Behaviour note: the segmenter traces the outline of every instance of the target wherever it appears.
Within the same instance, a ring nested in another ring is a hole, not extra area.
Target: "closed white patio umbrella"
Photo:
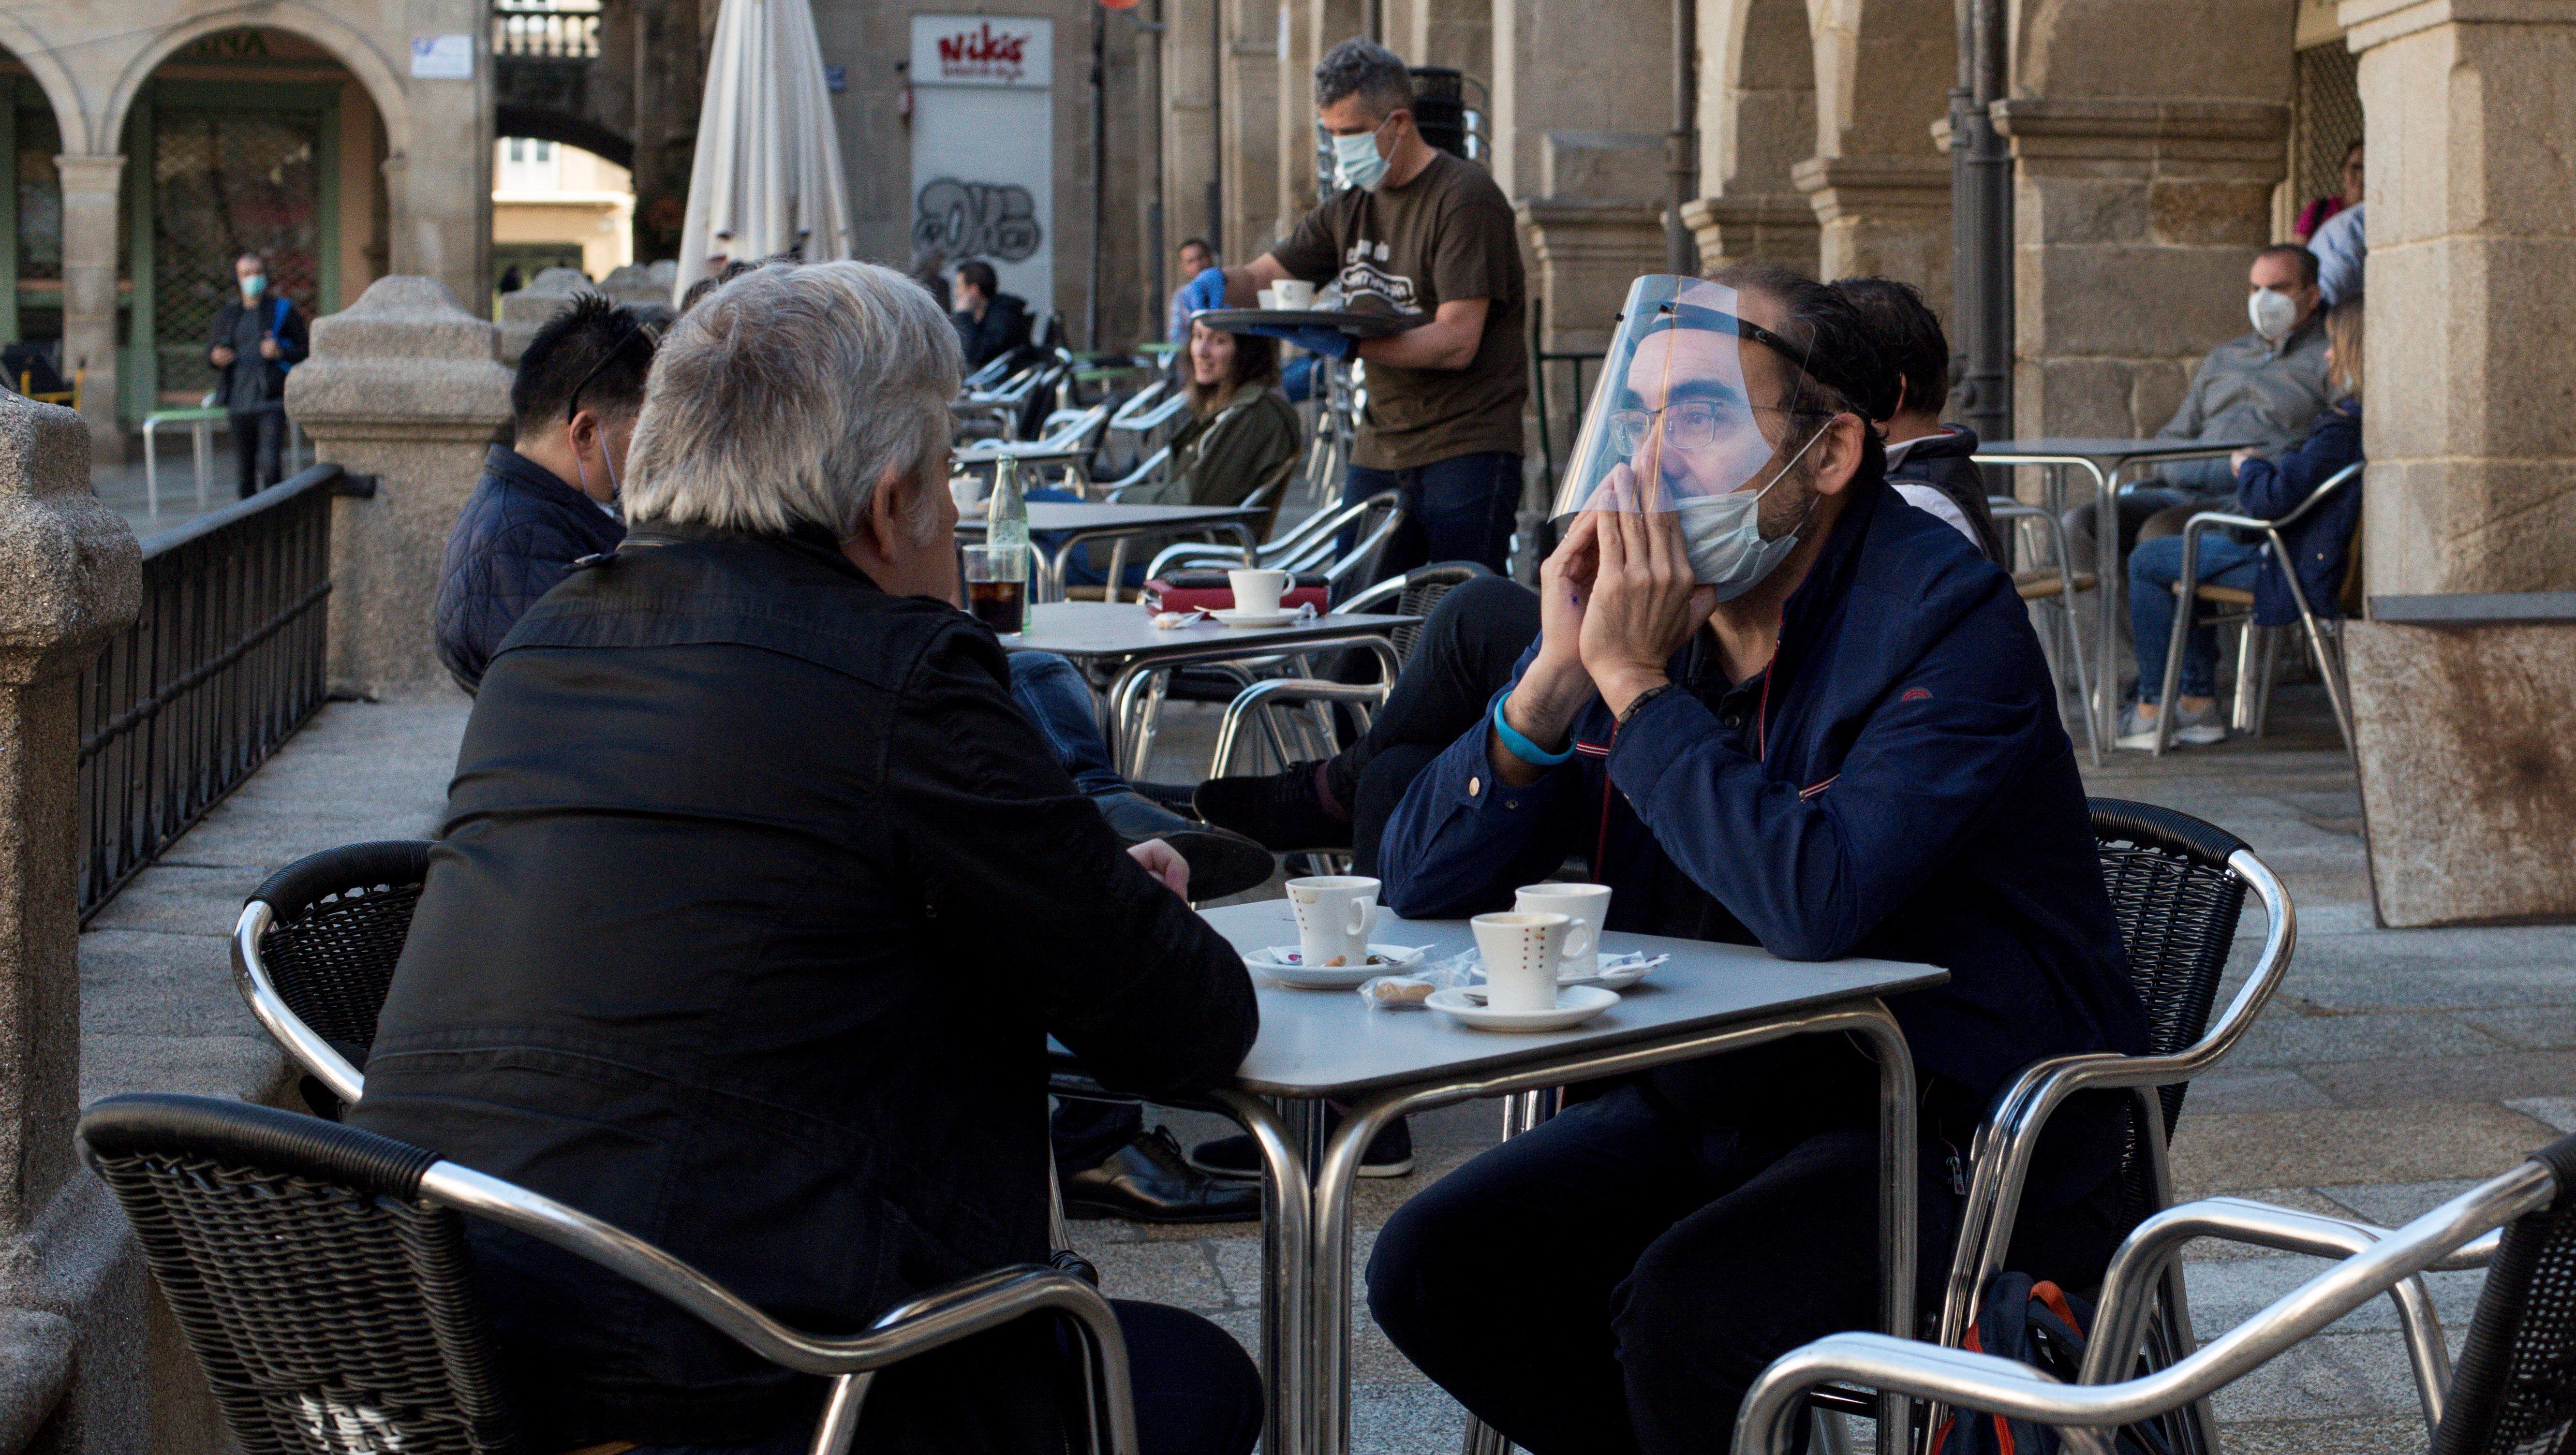
[[[806,261],[844,260],[853,256],[846,188],[823,63],[808,0],[723,0],[711,53],[686,212],[674,301],[727,260],[754,260],[792,251]]]

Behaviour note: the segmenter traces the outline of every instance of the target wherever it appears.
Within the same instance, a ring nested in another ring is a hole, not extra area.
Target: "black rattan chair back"
[[[1434,607],[1452,589],[1475,577],[1494,574],[1486,567],[1477,562],[1444,562],[1419,567],[1406,575],[1404,587],[1386,610],[1417,618],[1388,632],[1399,663],[1409,663],[1415,642]]]
[[[430,845],[427,841],[381,841],[344,846],[301,859],[270,876],[250,897],[268,903],[277,918],[258,944],[260,959],[278,993],[298,1019],[336,1047],[355,1066],[363,1067],[426,874]]]
[[[2209,1018],[2236,936],[2248,885],[2229,868],[2228,857],[2248,847],[2238,837],[2195,817],[2151,804],[2099,798],[2088,800],[2102,872],[2128,956],[2131,978],[2148,1014],[2150,1055],[2176,1055],[2198,1042],[2207,1031]],[[2181,1108],[2185,1083],[2160,1088],[2168,1136]]]
[[[84,1157],[118,1199],[236,1440],[248,1455],[307,1455],[360,1450],[400,1450],[409,1455],[487,1455],[524,1449],[502,1385],[459,1216],[419,1201],[419,1183],[434,1154],[356,1129],[247,1103],[176,1095],[129,1095],[106,1099],[83,1113],[78,1134]]]
[[[2433,1455],[2556,1455],[2576,1449],[2576,1195],[2576,1135],[2530,1154],[2553,1173],[2557,1189],[2552,1204],[2507,1226],[2499,1254],[2489,1268],[2431,1449]]]

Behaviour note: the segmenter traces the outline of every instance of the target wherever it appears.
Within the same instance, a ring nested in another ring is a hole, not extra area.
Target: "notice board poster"
[[[1053,269],[1052,20],[1017,16],[919,14],[912,18],[909,77],[914,93],[911,145],[914,248],[938,250],[951,266],[972,257],[994,266],[1002,290],[1024,297],[1038,322],[1054,309]]]

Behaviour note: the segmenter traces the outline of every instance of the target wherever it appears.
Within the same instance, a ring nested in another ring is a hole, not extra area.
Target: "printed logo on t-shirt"
[[[1399,312],[1407,314],[1421,312],[1412,278],[1384,270],[1374,265],[1389,257],[1386,243],[1361,239],[1349,245],[1339,281],[1346,301],[1367,293],[1382,298]]]

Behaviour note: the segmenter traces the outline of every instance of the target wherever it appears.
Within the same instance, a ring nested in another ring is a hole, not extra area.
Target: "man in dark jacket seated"
[[[2005,545],[1992,517],[1985,481],[1972,458],[1980,442],[1974,431],[1939,419],[1950,392],[1950,346],[1938,318],[1912,286],[1892,279],[1871,277],[1840,279],[1833,285],[1856,309],[1882,347],[1898,388],[1882,424],[1889,486],[1907,503],[1936,515],[1966,535],[1988,560],[2006,565]]]
[[[583,293],[535,334],[520,359],[510,392],[517,440],[489,448],[483,476],[452,529],[442,564],[434,615],[434,635],[441,660],[461,687],[473,693],[501,640],[524,612],[569,573],[575,560],[614,549],[626,533],[614,509],[655,346],[654,334],[636,314],[595,293]]]
[[[1018,296],[998,291],[998,276],[989,262],[972,258],[958,266],[952,290],[956,306],[952,318],[963,347],[965,368],[970,372],[980,368],[994,358],[1030,347],[1032,326],[1026,302]]]
[[[1640,279],[1606,368],[1611,380],[1569,471],[1568,498],[1581,512],[1542,571],[1541,636],[1485,717],[1416,778],[1388,826],[1377,863],[1393,910],[1436,918],[1497,909],[1577,853],[1615,890],[1608,927],[1754,945],[1798,961],[1859,954],[1945,966],[1948,985],[1894,1000],[1923,1080],[1920,1301],[1936,1301],[1964,1190],[1959,1167],[1990,1098],[2023,1066],[2046,1055],[2143,1051],[2146,1029],[2099,872],[2081,783],[2038,643],[2008,579],[1953,529],[1893,496],[1863,402],[1887,385],[1862,319],[1836,291],[1773,269],[1750,267],[1706,281]],[[1404,1206],[1380,1234],[1367,1274],[1372,1311],[1398,1348],[1475,1413],[1535,1455],[1721,1448],[1748,1382],[1787,1348],[1877,1319],[1875,1068],[1845,1037],[1801,1038],[1628,1078],[1469,1163]],[[2116,1241],[2122,1108],[2111,1100],[2061,1110],[2043,1144],[2007,1266],[2081,1287],[2094,1282]]]
[[[522,616],[484,675],[410,938],[387,999],[353,1121],[563,1200],[682,1257],[782,1320],[817,1331],[858,1331],[895,1304],[966,1275],[1046,1258],[1045,1037],[1056,1036],[1109,1085],[1146,1095],[1194,1094],[1226,1078],[1254,1040],[1256,1008],[1239,956],[1182,901],[1187,866],[1159,842],[1124,849],[1010,698],[1000,643],[959,609],[945,468],[960,352],[929,296],[892,269],[845,263],[768,266],[725,286],[673,328],[637,425],[624,490],[633,533]],[[522,1237],[478,1225],[474,1249],[519,1399],[546,1452],[590,1447],[789,1452],[810,1436],[821,1382],[775,1369],[637,1286]],[[997,1331],[879,1375],[863,1423],[869,1450],[1055,1451],[1064,1351],[1043,1319]],[[1258,1378],[1240,1347],[1211,1324],[1176,1310],[1121,1304],[1147,1455],[1245,1455],[1260,1427]]]

